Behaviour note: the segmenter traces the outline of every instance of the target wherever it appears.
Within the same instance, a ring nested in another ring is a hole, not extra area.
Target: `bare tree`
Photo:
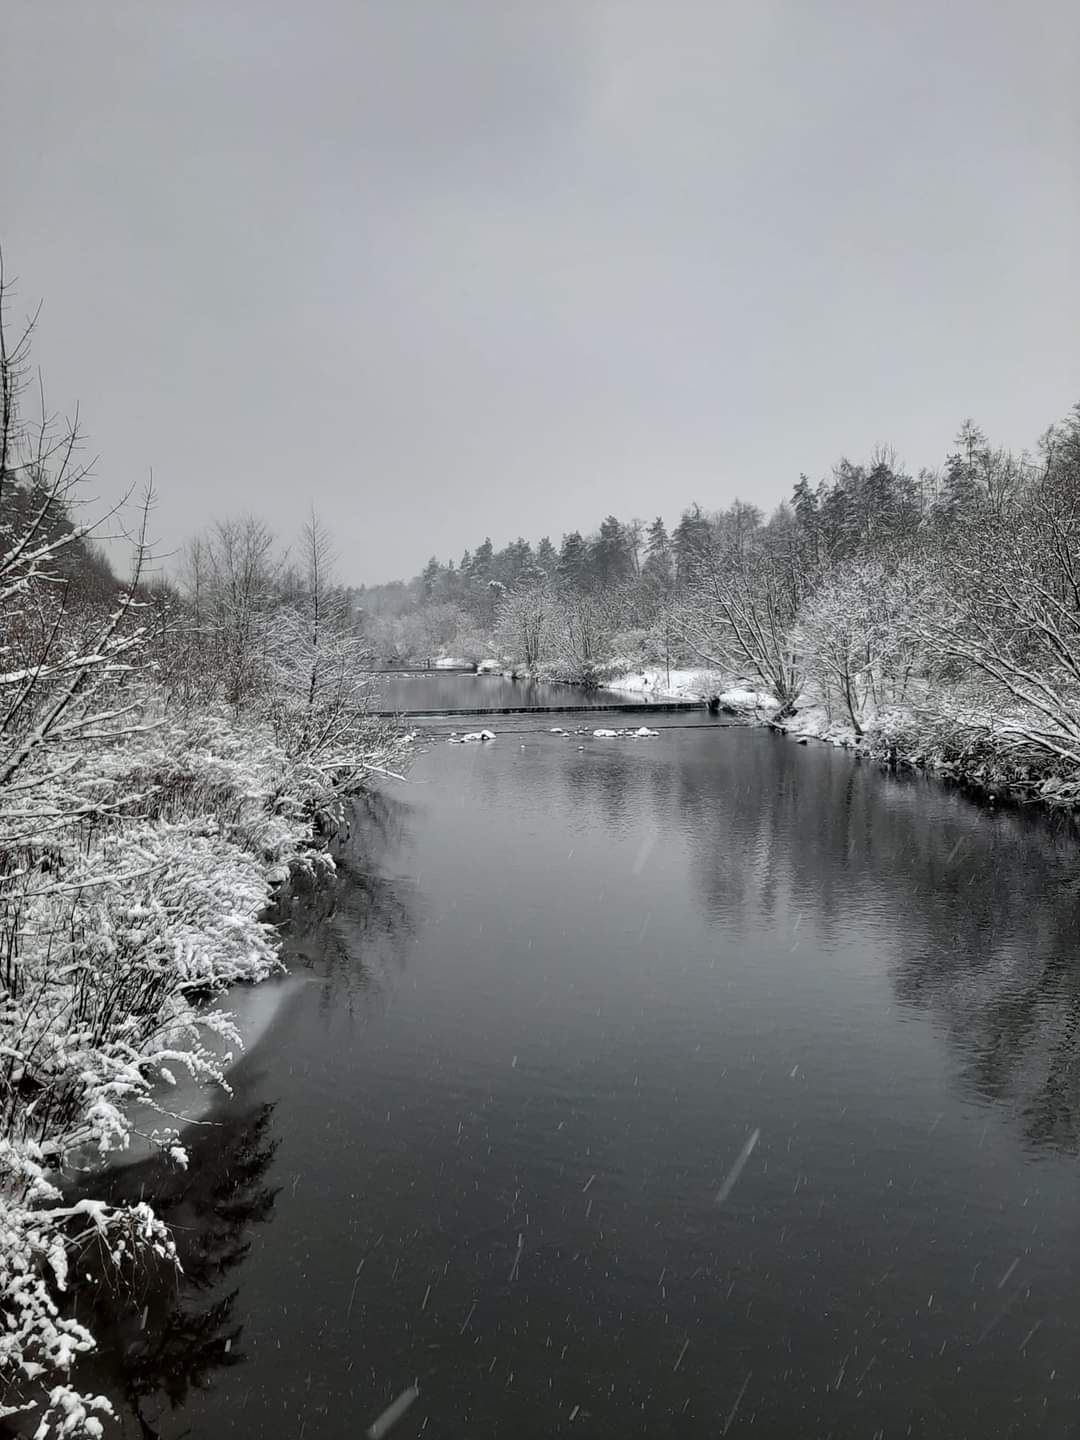
[[[369,775],[399,765],[403,755],[398,728],[369,715],[372,687],[369,646],[354,620],[347,593],[334,583],[334,555],[329,535],[313,509],[301,537],[298,593],[274,610],[268,643],[269,665],[262,687],[264,709],[285,754],[318,764],[335,794],[353,790]]]
[[[237,713],[259,705],[262,685],[267,674],[270,625],[284,565],[271,531],[252,515],[217,521],[210,530],[194,538],[186,547],[180,578],[191,624],[189,647],[192,682],[206,699],[218,696]]]
[[[590,689],[598,687],[609,676],[613,653],[614,637],[619,627],[620,617],[618,597],[607,594],[591,595],[570,595],[564,597],[557,609],[552,629],[552,646],[557,676]]]
[[[793,633],[801,598],[800,577],[786,550],[766,532],[747,524],[747,516],[739,514],[727,534],[699,547],[683,603],[676,613],[676,623],[684,641],[699,658],[712,668],[749,673],[767,687],[780,703],[779,717],[792,713],[802,691],[802,673]]]
[[[939,580],[943,603],[914,622],[918,635],[943,664],[957,671],[981,706],[1000,745],[1019,759],[1028,756],[1063,764],[1074,774],[1080,767],[1080,415],[1045,437],[1042,469],[1030,476],[1006,512],[993,500],[972,516]]]
[[[910,627],[916,602],[926,588],[924,578],[909,570],[905,575],[891,570],[878,560],[853,560],[827,576],[802,608],[792,638],[807,674],[815,680],[830,711],[833,694],[838,693],[856,736],[861,736],[867,716],[882,705],[903,703],[921,652]]]
[[[101,616],[72,613],[69,604],[72,569],[86,554],[85,540],[116,514],[116,509],[85,523],[75,520],[89,468],[78,462],[80,435],[77,419],[58,423],[46,410],[41,385],[39,420],[32,422],[22,414],[33,321],[26,323],[12,346],[5,340],[7,296],[0,264],[0,651],[0,790],[18,781],[23,788],[49,784],[49,756],[55,751],[95,739],[129,710],[114,694],[117,682],[130,671],[132,655],[143,642],[142,630],[131,624],[149,553],[147,523],[153,500],[151,487],[144,494],[131,574]]]
[[[553,623],[556,609],[555,596],[546,580],[512,590],[502,599],[496,619],[495,637],[497,646],[513,661],[520,661],[528,671],[535,671],[551,648]]]

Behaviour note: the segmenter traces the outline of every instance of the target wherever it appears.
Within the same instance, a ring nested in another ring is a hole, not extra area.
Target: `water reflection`
[[[655,834],[671,824],[672,805],[679,810],[699,906],[709,922],[748,944],[781,923],[792,927],[792,949],[807,945],[804,915],[816,946],[841,947],[851,930],[853,908],[889,917],[900,946],[892,948],[891,975],[898,1004],[930,1013],[949,1037],[961,1083],[973,1094],[1013,1110],[1030,1142],[1075,1153],[1080,1146],[1080,854],[1075,825],[1031,812],[991,808],[920,774],[890,772],[828,747],[800,747],[779,736],[758,732],[710,747],[707,764],[671,763],[680,737],[671,732],[660,747],[624,742],[568,741],[559,800],[600,818],[614,837],[640,821],[644,801],[653,810]],[[494,767],[479,781],[493,804],[504,778]]]
[[[161,1262],[144,1263],[118,1286],[108,1264],[79,1292],[77,1313],[99,1340],[98,1350],[77,1366],[76,1383],[110,1394],[120,1416],[119,1434],[157,1440],[164,1415],[185,1405],[194,1391],[206,1389],[220,1372],[244,1363],[243,1328],[237,1317],[238,1287],[228,1288],[230,1276],[250,1251],[252,1231],[271,1216],[278,1190],[266,1180],[278,1143],[270,1137],[274,1105],[262,1102],[237,1113],[224,1112],[185,1135],[190,1161],[187,1171],[150,1161],[109,1175],[95,1191],[112,1204],[131,1203],[150,1195],[158,1216],[171,1226],[183,1271]]]
[[[856,895],[871,896],[874,909],[891,916],[902,946],[891,973],[898,1002],[933,1014],[952,1042],[962,1081],[981,1097],[1007,1106],[1017,1114],[1030,1141],[1073,1152],[1080,1143],[1080,859],[1074,827],[1035,814],[1010,810],[993,811],[923,776],[887,773],[829,749],[803,750],[777,737],[760,736],[755,744],[718,748],[705,786],[698,771],[680,770],[679,805],[693,823],[695,876],[702,904],[711,920],[744,936],[763,922],[811,910],[818,943],[839,944]],[[605,787],[620,784],[626,775],[615,765],[604,772]],[[670,802],[657,793],[658,816]]]
[[[258,1049],[232,1076],[234,1091],[202,1121],[183,1132],[190,1163],[185,1171],[156,1158],[96,1177],[92,1193],[116,1205],[147,1199],[173,1232],[182,1270],[157,1261],[141,1266],[119,1286],[106,1266],[77,1294],[77,1312],[99,1341],[97,1351],[80,1362],[76,1382],[111,1396],[121,1421],[112,1433],[149,1440],[192,1433],[168,1413],[184,1409],[194,1392],[207,1390],[221,1373],[246,1362],[238,1280],[256,1228],[270,1219],[281,1187],[267,1178],[280,1142],[273,1134],[276,1103],[260,1098],[266,1085]],[[395,879],[385,867],[400,851],[407,835],[408,807],[394,794],[372,791],[351,805],[346,826],[333,842],[334,872],[319,866],[298,875],[279,896],[271,918],[281,929],[284,954],[293,973],[307,971],[321,981],[319,1005],[322,1010],[350,1009],[357,1000],[381,1006],[389,978],[400,969],[418,924],[414,888]]]
[[[378,676],[372,708],[417,713],[427,710],[492,707],[547,707],[569,704],[599,704],[624,697],[603,691],[586,692],[574,686],[511,678],[501,675],[476,675],[442,674],[436,672],[408,675]]]
[[[273,918],[281,930],[284,952],[291,970],[300,967],[329,982],[323,990],[323,1005],[352,1004],[358,999],[377,1004],[384,995],[388,978],[402,969],[420,923],[417,883],[394,872],[406,865],[411,807],[399,792],[373,789],[357,797],[348,807],[345,825],[330,846],[336,870],[331,874],[318,867],[310,874],[301,872],[280,898]]]

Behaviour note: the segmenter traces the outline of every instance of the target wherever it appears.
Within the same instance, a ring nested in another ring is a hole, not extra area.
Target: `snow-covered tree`
[[[743,672],[757,679],[780,703],[780,715],[792,712],[801,694],[803,677],[793,633],[801,599],[800,577],[791,565],[787,548],[776,545],[767,532],[734,527],[725,538],[706,544],[700,533],[685,593],[675,617],[680,635],[695,655],[711,669]]]
[[[792,638],[804,670],[815,682],[829,707],[835,697],[841,702],[856,736],[861,736],[866,719],[881,706],[904,702],[920,653],[911,633],[913,607],[926,583],[909,571],[905,575],[888,569],[879,560],[850,561],[827,576],[801,608]]]
[[[1021,761],[1030,759],[1062,769],[1072,794],[1080,799],[1080,408],[1044,438],[1041,468],[1030,467],[1025,484],[996,497],[986,496],[971,512],[940,572],[941,605],[916,615],[913,625],[921,639],[978,703],[983,723],[1001,745]]]
[[[555,597],[551,586],[545,581],[538,581],[510,591],[501,602],[496,620],[495,637],[497,648],[514,663],[520,663],[532,673],[550,652],[555,611]]]
[[[303,530],[300,546],[301,572],[295,595],[272,610],[268,673],[262,687],[266,709],[275,737],[287,755],[323,768],[329,792],[354,789],[368,775],[385,771],[400,754],[396,729],[369,715],[373,684],[368,643],[356,627],[347,594],[334,584],[334,558],[329,535],[314,511]]]

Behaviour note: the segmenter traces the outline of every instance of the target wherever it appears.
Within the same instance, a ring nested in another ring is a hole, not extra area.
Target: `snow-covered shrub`
[[[1027,743],[1025,718],[976,705],[960,688],[952,691],[938,687],[916,706],[887,707],[878,712],[866,729],[861,748],[877,759],[935,770],[993,793],[1008,793],[1027,800],[1037,800],[1056,808],[1075,807],[1080,801],[1080,782],[1071,760]]]
[[[146,1204],[115,1208],[88,1199],[63,1208],[60,1193],[47,1177],[40,1153],[32,1144],[17,1146],[6,1140],[0,1142],[0,1375],[5,1403],[0,1403],[0,1418],[30,1411],[38,1421],[34,1440],[54,1435],[98,1440],[104,1433],[103,1419],[113,1414],[108,1398],[84,1394],[65,1380],[78,1356],[94,1348],[94,1337],[78,1320],[62,1312],[61,1299],[69,1287],[69,1270],[90,1246],[97,1246],[113,1270],[121,1272],[148,1252],[167,1261],[176,1257],[171,1236]]]

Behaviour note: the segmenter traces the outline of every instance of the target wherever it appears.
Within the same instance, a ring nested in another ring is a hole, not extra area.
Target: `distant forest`
[[[860,741],[867,735],[913,756],[959,755],[970,772],[984,750],[1011,783],[1071,803],[1080,793],[1080,412],[1047,429],[1033,452],[1018,454],[994,445],[974,422],[965,422],[941,467],[909,474],[885,448],[860,464],[844,459],[816,485],[804,474],[771,517],[741,500],[719,511],[691,504],[673,525],[607,516],[595,531],[530,543],[520,537],[497,551],[487,537],[457,562],[432,558],[414,580],[351,592],[369,644],[386,660],[446,655],[593,686],[634,667],[677,665],[751,680],[776,699],[780,718],[816,704]]]

